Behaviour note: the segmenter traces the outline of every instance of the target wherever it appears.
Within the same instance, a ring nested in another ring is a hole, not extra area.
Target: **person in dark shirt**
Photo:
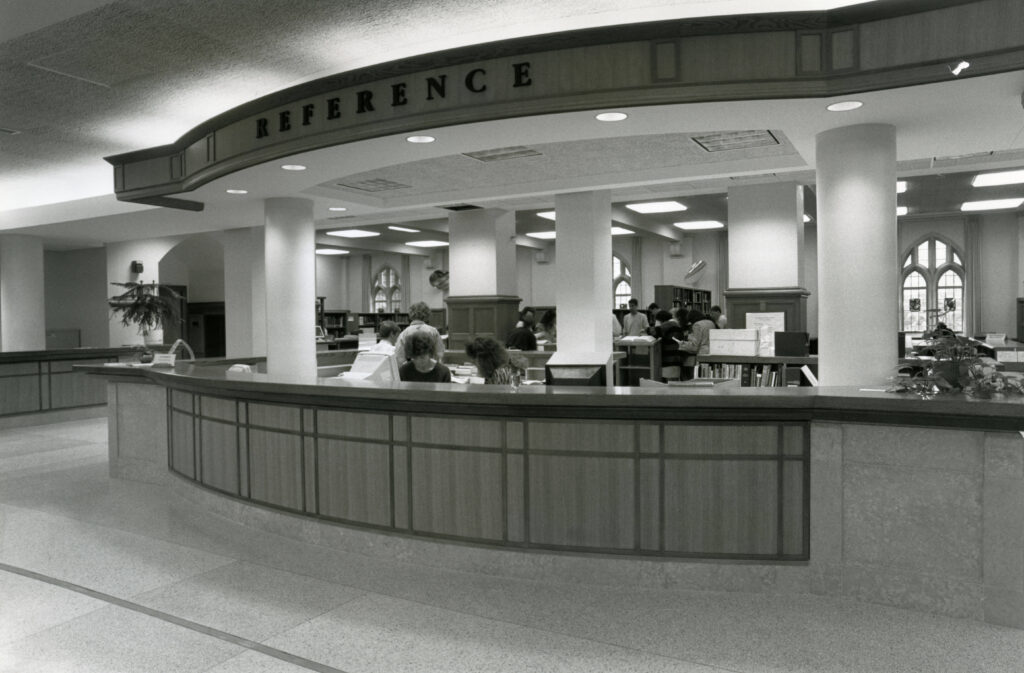
[[[402,382],[418,382],[451,383],[451,372],[447,367],[432,358],[434,350],[434,342],[429,334],[422,332],[413,332],[405,342],[405,353],[408,361],[399,368],[399,376]]]
[[[534,313],[532,309],[528,307],[521,312],[519,322],[515,328],[509,334],[506,340],[506,347],[524,351],[533,351],[537,350],[537,339],[533,332]]]

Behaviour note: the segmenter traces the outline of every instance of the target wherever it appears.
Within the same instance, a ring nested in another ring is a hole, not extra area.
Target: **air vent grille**
[[[340,187],[367,192],[379,192],[403,189],[411,188],[411,185],[404,184],[381,178],[375,178],[349,183],[336,183]]]
[[[541,153],[531,148],[522,146],[512,146],[472,152],[464,153],[464,156],[483,162],[493,162],[535,156],[541,156]]]
[[[709,153],[780,145],[779,141],[769,130],[749,130],[741,131],[723,132],[692,136],[692,140]]]

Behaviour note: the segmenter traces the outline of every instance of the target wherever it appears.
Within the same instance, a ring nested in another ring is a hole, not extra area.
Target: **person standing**
[[[722,309],[717,305],[710,307],[708,318],[713,322],[714,322],[717,328],[723,329],[727,328],[728,321],[726,316],[722,313]]]
[[[444,343],[437,329],[427,324],[430,316],[430,310],[425,302],[416,302],[409,307],[410,324],[399,335],[395,344],[395,352],[400,364],[406,361],[406,343],[413,333],[423,332],[431,338],[433,346],[432,352],[437,362],[442,362],[444,354]]]
[[[717,328],[714,321],[709,317],[702,314],[699,310],[693,309],[686,316],[685,320],[689,328],[689,333],[684,342],[678,344],[678,349],[683,355],[681,373],[681,380],[689,380],[693,378],[697,362],[697,356],[709,354],[710,331]]]
[[[631,298],[628,303],[629,312],[623,316],[623,336],[642,336],[648,333],[649,323],[646,315],[638,311],[638,300],[635,298]]]

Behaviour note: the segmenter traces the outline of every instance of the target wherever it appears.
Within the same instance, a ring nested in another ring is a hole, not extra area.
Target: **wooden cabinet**
[[[328,337],[332,337],[336,338],[347,335],[347,329],[346,329],[349,311],[345,310],[329,310],[325,309],[322,314],[321,325],[324,329]]]

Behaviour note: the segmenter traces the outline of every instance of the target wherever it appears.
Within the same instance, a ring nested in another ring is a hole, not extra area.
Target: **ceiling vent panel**
[[[542,156],[542,154],[534,149],[522,146],[512,146],[472,152],[464,153],[464,156],[483,162],[493,162],[535,156]]]
[[[708,153],[718,152],[773,146],[781,145],[779,141],[771,131],[765,130],[747,130],[715,133],[692,136],[692,140]]]
[[[376,178],[347,183],[336,183],[340,187],[366,192],[381,192],[412,188],[411,185],[400,183],[382,178]]]

